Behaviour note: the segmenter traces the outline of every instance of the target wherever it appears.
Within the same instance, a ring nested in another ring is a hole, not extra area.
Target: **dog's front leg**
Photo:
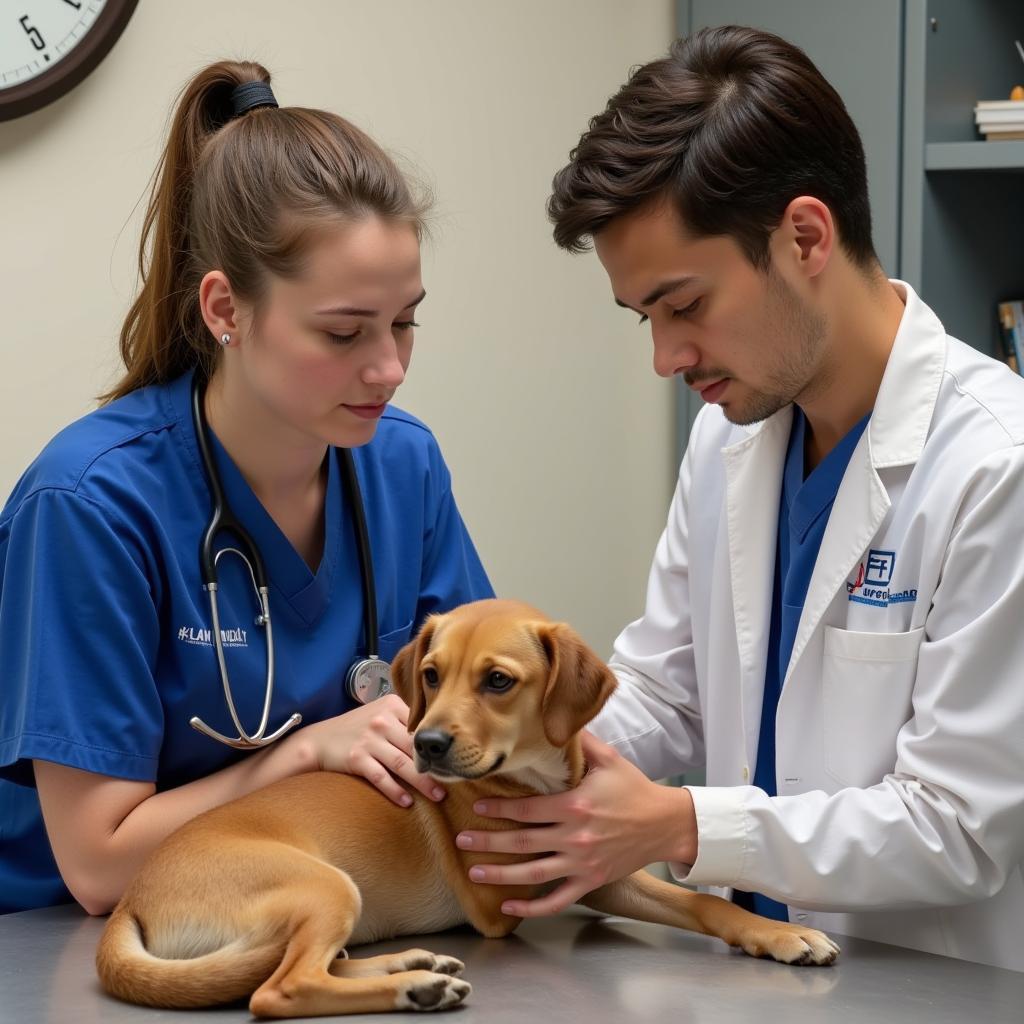
[[[671,926],[717,937],[753,956],[768,957],[787,964],[823,965],[832,964],[840,949],[820,931],[783,922],[774,921],[748,912],[717,896],[695,893],[680,886],[663,881],[644,871],[640,871],[598,889],[581,898],[581,903],[603,913]]]

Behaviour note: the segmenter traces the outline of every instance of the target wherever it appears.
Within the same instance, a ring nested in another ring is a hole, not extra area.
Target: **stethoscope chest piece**
[[[346,681],[346,688],[349,696],[359,704],[366,704],[386,695],[392,691],[391,669],[388,663],[377,657],[372,657],[356,661],[349,670]]]

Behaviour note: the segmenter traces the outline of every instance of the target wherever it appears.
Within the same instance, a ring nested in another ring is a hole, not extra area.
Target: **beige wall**
[[[650,370],[650,337],[614,304],[595,256],[569,257],[553,245],[543,209],[551,178],[589,119],[624,79],[630,66],[662,53],[672,35],[672,0],[292,0],[142,0],[124,35],[100,67],[71,94],[34,115],[0,125],[0,274],[3,320],[0,336],[0,491],[5,497],[26,464],[61,425],[86,411],[117,371],[116,335],[134,288],[141,197],[156,161],[172,98],[195,69],[222,56],[256,58],[270,68],[281,103],[331,108],[352,119],[416,168],[437,194],[436,231],[424,254],[426,288],[413,370],[397,401],[433,426],[452,469],[457,498],[499,594],[527,598],[557,617],[568,618],[604,654],[619,628],[640,611],[646,572],[673,485],[671,387]]]

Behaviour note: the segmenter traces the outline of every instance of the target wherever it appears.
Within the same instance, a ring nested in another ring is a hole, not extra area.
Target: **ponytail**
[[[260,107],[240,117],[232,117],[232,93],[239,84],[270,81],[270,73],[257,62],[222,61],[205,68],[184,88],[177,101],[166,146],[155,171],[141,233],[138,262],[141,288],[121,328],[120,351],[127,372],[100,401],[108,402],[148,385],[165,383],[193,368],[209,377],[217,363],[217,347],[201,316],[198,287],[208,270],[224,271],[235,294],[257,307],[270,275],[295,276],[302,270],[302,256],[316,234],[332,224],[373,214],[410,223],[420,235],[428,200],[416,198],[392,159],[370,138],[338,115],[311,109]]]

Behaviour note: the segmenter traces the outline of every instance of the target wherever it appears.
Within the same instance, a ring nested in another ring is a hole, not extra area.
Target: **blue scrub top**
[[[795,406],[786,456],[780,500],[774,590],[754,784],[772,796],[777,796],[775,725],[777,707],[810,581],[833,503],[853,452],[870,417],[865,415],[805,478],[805,441],[806,419],[801,409]],[[777,920],[788,920],[787,906],[762,894],[737,891],[734,898],[736,903],[752,911]]]
[[[212,510],[190,413],[190,373],[166,385],[143,388],[86,416],[57,435],[21,478],[0,517],[0,644],[3,678],[0,688],[0,913],[71,901],[59,874],[43,826],[30,760],[41,759],[117,778],[153,782],[161,792],[209,775],[247,755],[193,731],[188,720],[195,715],[225,734],[234,735],[210,637],[210,608],[200,579],[199,541]],[[494,594],[452,497],[449,473],[431,431],[414,417],[389,406],[371,443],[353,450],[369,530],[377,595],[381,657],[389,661],[429,614]],[[228,502],[259,548],[269,576],[276,670],[268,732],[299,711],[305,725],[352,709],[343,684],[349,665],[365,652],[363,603],[357,543],[336,450],[329,451],[324,553],[318,571],[312,572],[269,515],[215,437],[214,450]],[[256,598],[244,563],[227,555],[219,561],[219,612],[236,707],[248,730],[257,728],[265,694],[266,648],[263,630],[254,625]],[[219,536],[217,548],[230,546],[230,535]]]

